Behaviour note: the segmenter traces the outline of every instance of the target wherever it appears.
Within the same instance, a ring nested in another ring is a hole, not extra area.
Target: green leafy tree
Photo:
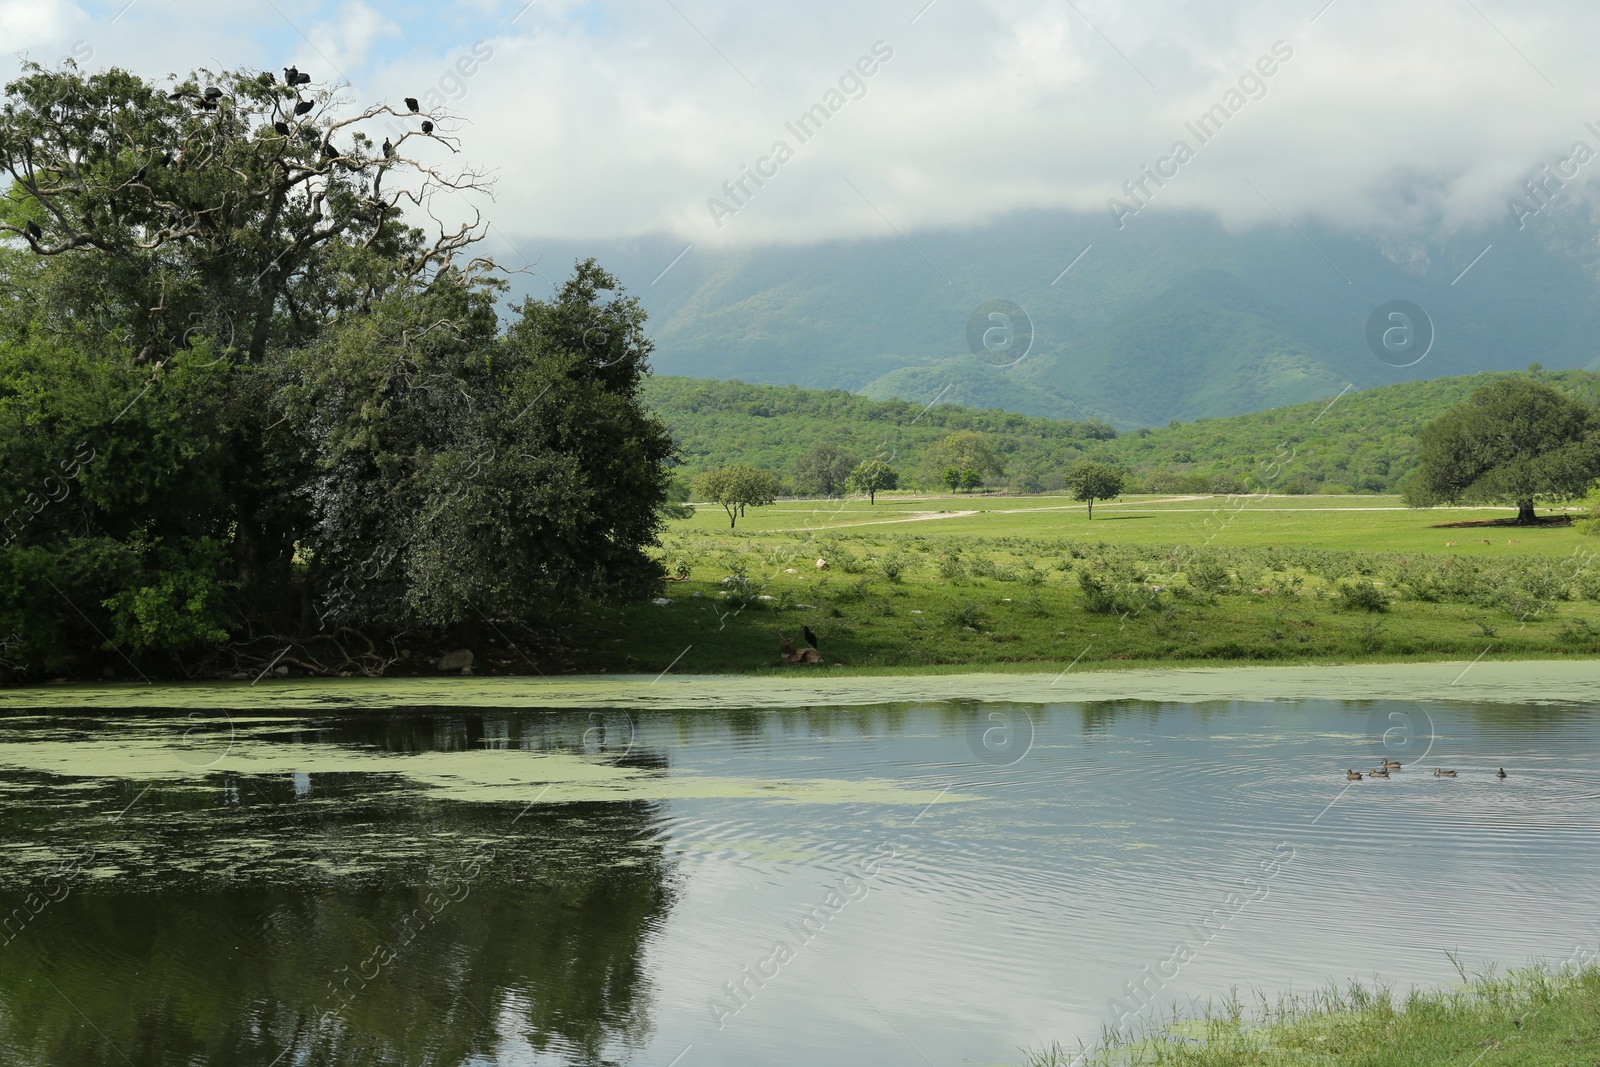
[[[670,437],[637,398],[651,344],[643,333],[644,313],[607,272],[591,260],[579,264],[551,301],[526,300],[501,337],[493,307],[493,289],[446,283],[383,306],[291,360],[279,381],[285,416],[311,429],[310,527],[301,544],[312,552],[312,579],[338,619],[467,624],[482,616],[528,618],[546,598],[634,598],[654,590],[663,572],[642,550],[654,543],[668,496]],[[456,329],[427,330],[435,322],[452,322]]]
[[[0,616],[23,641],[22,655],[53,671],[105,657],[97,648],[197,656],[228,632],[304,637],[339,626],[467,625],[484,616],[528,621],[555,597],[636,596],[656,587],[662,569],[648,557],[666,501],[671,438],[638,398],[650,350],[642,308],[593,262],[582,263],[552,301],[526,301],[502,324],[488,261],[468,257],[483,228],[475,222],[427,238],[404,214],[441,191],[478,188],[474,172],[451,175],[429,159],[457,148],[450,119],[377,106],[354,112],[330,89],[286,86],[265,72],[201,72],[161,87],[118,69],[96,74],[27,64],[0,104],[0,169],[10,181],[0,198],[0,472]]]
[[[919,469],[918,483],[927,486],[946,484],[945,473],[949,468],[955,468],[957,472],[972,469],[985,481],[997,481],[1005,475],[1005,467],[996,450],[995,438],[985,433],[963,430],[947,435],[926,452]],[[952,488],[960,486],[959,480]]]
[[[1407,505],[1424,508],[1439,503],[1515,504],[1519,524],[1536,523],[1536,501],[1568,499],[1583,493],[1600,472],[1600,418],[1595,409],[1546,385],[1517,377],[1492,382],[1423,427],[1418,436],[1419,468],[1403,489]]]
[[[899,478],[898,473],[881,460],[869,460],[861,462],[848,476],[848,488],[852,491],[869,495],[869,506],[875,504],[875,496],[877,492],[898,489]]]
[[[960,487],[970,492],[984,487],[983,477],[978,470],[971,468],[965,468],[960,473]]]
[[[724,508],[730,518],[730,528],[734,527],[738,518],[743,516],[746,507],[771,505],[775,500],[779,489],[778,479],[770,472],[745,464],[734,464],[708,472],[697,483],[700,493]]]
[[[828,497],[838,496],[846,490],[849,477],[857,465],[856,458],[834,445],[823,443],[815,446],[800,455],[792,466],[792,480],[797,492]]]
[[[962,472],[960,468],[953,466],[946,466],[940,474],[940,482],[951,491],[955,491],[960,488],[962,481]]]
[[[1072,467],[1066,476],[1066,483],[1075,500],[1088,502],[1088,516],[1091,520],[1094,501],[1114,498],[1123,492],[1124,477],[1121,471],[1107,464],[1093,461],[1082,461]]]

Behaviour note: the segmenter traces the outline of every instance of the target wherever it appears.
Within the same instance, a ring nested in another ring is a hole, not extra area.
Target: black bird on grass
[[[424,121],[421,126],[422,132],[426,134],[431,134],[434,130],[434,124],[430,121]]]
[[[311,111],[315,105],[315,101],[304,100],[298,101],[294,109],[294,114],[297,116],[303,115]]]
[[[803,637],[809,646],[814,649],[819,649],[818,640],[813,631],[807,626],[803,625],[802,629]]]
[[[405,97],[404,101],[410,112],[415,113],[419,112],[420,108],[419,102],[416,98],[410,97]]]

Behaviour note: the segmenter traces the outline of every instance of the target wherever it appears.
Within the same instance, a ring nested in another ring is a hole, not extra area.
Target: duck
[[[1383,760],[1383,765],[1385,769],[1400,769],[1403,765],[1397,761],[1391,761],[1386,756]]]
[[[1374,769],[1368,772],[1368,776],[1371,778],[1389,778],[1389,771],[1385,768],[1380,768],[1378,769]]]
[[[1497,778],[1502,780],[1508,777],[1506,772],[1502,766],[1497,772],[1496,775]]]
[[[1352,769],[1348,769],[1346,775],[1347,780],[1352,781],[1359,781],[1363,779],[1362,773]]]
[[[1432,775],[1437,778],[1444,777],[1457,777],[1457,772],[1454,770],[1446,770],[1439,768],[1435,768]]]

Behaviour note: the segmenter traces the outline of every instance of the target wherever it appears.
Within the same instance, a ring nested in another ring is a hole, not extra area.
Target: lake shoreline
[[[1600,704],[1600,666],[1592,659],[1508,659],[1230,666],[1172,664],[1111,669],[1040,671],[1032,664],[1009,670],[975,670],[970,667],[838,672],[815,668],[754,674],[502,676],[311,679],[263,679],[259,683],[215,682],[64,684],[0,690],[0,712],[83,710],[231,709],[300,712],[436,708],[531,707],[685,711],[949,701],[984,701],[1026,704],[1120,701],[1195,703],[1241,700],[1406,700],[1518,704]]]

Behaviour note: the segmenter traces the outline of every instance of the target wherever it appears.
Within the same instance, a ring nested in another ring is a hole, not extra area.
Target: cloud
[[[316,52],[336,68],[344,71],[359,70],[365,67],[372,49],[382,38],[397,38],[402,36],[401,28],[359,0],[349,0],[343,7],[336,20],[315,22],[307,34]]]
[[[0,0],[0,39],[8,51],[24,51],[46,43],[66,40],[78,28],[88,21],[87,16],[75,4],[55,0]]]
[[[1094,0],[1042,7],[1031,0],[935,0],[863,0],[840,6],[780,0],[756,8],[729,0],[543,0],[440,9],[351,3],[313,7],[167,8],[145,1],[105,39],[104,56],[158,77],[185,56],[275,69],[307,48],[282,20],[290,17],[345,71],[363,101],[434,88],[463,121],[463,158],[499,173],[496,202],[486,207],[499,230],[531,238],[600,239],[664,232],[705,244],[793,243],[971,225],[1026,208],[1095,209],[1115,233],[1113,197],[1131,205],[1125,181],[1142,191],[1132,227],[1149,211],[1207,209],[1235,227],[1294,220],[1432,236],[1502,216],[1525,181],[1584,141],[1600,153],[1600,109],[1588,43],[1600,30],[1600,9],[1584,0],[1389,3],[1372,0],[1150,0],[1136,5]],[[70,48],[75,7],[0,0],[0,27],[37,47]],[[1202,143],[1187,126],[1233,98],[1245,101]],[[1145,177],[1183,139],[1194,156],[1160,185]],[[844,100],[804,142],[788,128],[811,107]],[[855,92],[849,72],[880,43],[894,52]],[[1277,43],[1293,52],[1268,78],[1251,74]],[[790,155],[773,170],[779,141]]]

